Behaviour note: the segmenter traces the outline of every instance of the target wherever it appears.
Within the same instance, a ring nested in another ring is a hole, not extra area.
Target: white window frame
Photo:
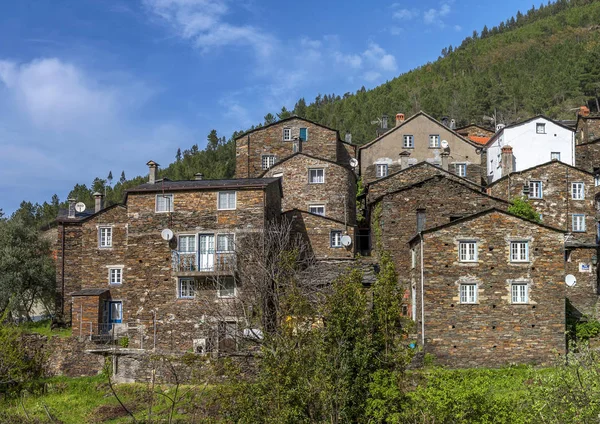
[[[323,204],[312,204],[314,205],[309,205],[309,212],[313,214],[321,216],[325,216],[325,205]],[[312,211],[313,208],[321,208],[323,209],[323,213],[321,214]]]
[[[476,304],[478,300],[478,285],[475,283],[461,283],[459,286],[459,299],[461,304]]]
[[[112,248],[113,246],[112,240],[113,240],[113,230],[112,226],[99,226],[98,231],[98,247],[102,249],[108,248]],[[106,231],[107,234],[103,236],[103,231]]]
[[[560,161],[561,157],[561,152],[551,152],[551,160],[556,160]]]
[[[440,148],[440,135],[429,135],[429,147],[432,148]]]
[[[467,175],[467,164],[465,163],[456,163],[455,165],[455,169],[456,175],[462,177],[466,177]]]
[[[458,247],[459,253],[458,258],[459,256],[459,262],[466,263],[476,263],[478,260],[478,242],[471,240],[461,240]],[[470,246],[473,245],[473,253],[471,258]]]
[[[325,169],[323,168],[309,168],[308,175],[309,184],[324,184],[325,182]],[[318,174],[319,170],[322,174],[321,178],[319,181]],[[314,177],[317,179],[313,179],[313,172],[316,172],[315,173]]]
[[[215,253],[231,253],[235,252],[235,233],[219,233],[215,235]],[[227,238],[227,250],[220,250],[219,243],[219,239],[224,237]]]
[[[341,241],[342,235],[343,237],[343,232],[340,230],[331,230],[330,233],[330,247],[333,248],[341,248],[343,247]]]
[[[529,284],[526,282],[513,282],[510,287],[511,293],[511,304],[529,304]]]
[[[571,199],[574,200],[585,200],[585,186],[584,182],[572,182],[571,185]]]
[[[526,240],[516,240],[510,242],[510,262],[520,263],[529,262],[529,242]]]
[[[586,230],[586,215],[584,214],[573,214],[572,217],[572,232],[585,232]]]
[[[388,176],[388,164],[376,164],[376,177],[378,178],[382,178]]]
[[[109,266],[108,269],[108,279],[109,285],[113,286],[118,285],[122,285],[123,283],[123,266]],[[113,278],[113,271],[114,273],[114,281]]]
[[[165,194],[161,193],[156,195],[155,200],[155,213],[166,213],[173,212],[174,210],[174,198],[173,194]],[[159,210],[159,198],[170,199],[169,209],[167,210]]]
[[[408,134],[403,136],[403,147],[406,148],[414,148],[414,135],[410,135]]]
[[[229,298],[233,298],[237,297],[237,286],[236,281],[234,277],[229,276],[221,279],[217,279],[217,286],[218,284],[217,293],[217,297],[223,299]],[[233,281],[233,293],[230,293],[224,294],[223,290],[229,290],[223,285],[219,282],[230,279]]]
[[[546,124],[544,123],[536,123],[536,134],[546,134]],[[541,132],[540,130],[541,128]]]
[[[282,138],[283,136],[283,141],[292,141],[292,129],[288,127],[284,128],[283,129],[283,133]]]
[[[178,281],[177,293],[177,297],[181,299],[195,299],[197,289],[198,289],[196,280],[192,278],[179,278]],[[185,290],[183,289],[183,285],[184,281],[186,284]]]
[[[276,161],[276,155],[266,154],[261,156],[261,162],[262,168],[263,170],[267,170],[274,166],[274,165]]]
[[[530,181],[529,183],[529,187],[530,191],[528,195],[528,198],[535,199],[542,199],[543,197],[543,185],[542,181]],[[537,191],[533,188],[537,186],[538,190]]]
[[[217,209],[220,210],[235,210],[237,206],[237,192],[232,190],[228,190],[230,191],[219,191],[217,197]],[[227,202],[226,200],[227,207],[221,207],[221,196],[225,196],[223,195],[227,195]],[[230,198],[229,198],[233,193],[233,207],[231,207],[230,202]]]

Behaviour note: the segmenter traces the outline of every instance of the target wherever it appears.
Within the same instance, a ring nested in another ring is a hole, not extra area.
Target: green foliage
[[[64,338],[65,337],[70,337],[72,334],[72,328],[52,328],[50,318],[45,320],[24,322],[19,324],[19,328],[24,332],[22,333],[39,334],[48,337],[56,336]]]
[[[125,336],[126,337],[121,337],[118,341],[119,345],[121,348],[125,348],[129,347],[129,337]]]
[[[582,322],[578,322],[576,325],[576,337],[578,341],[586,341],[593,338],[597,337],[600,333],[600,322],[593,319],[588,321]]]
[[[511,205],[508,209],[508,212],[512,214],[532,221],[540,223],[541,222],[539,214],[534,208],[526,199],[521,197],[518,197],[511,200]]]

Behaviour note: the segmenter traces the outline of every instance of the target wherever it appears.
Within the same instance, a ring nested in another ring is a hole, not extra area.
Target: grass
[[[70,337],[72,334],[72,328],[63,328],[51,329],[51,319],[33,322],[26,322],[19,325],[19,328],[23,330],[24,332],[38,334],[49,337],[55,336],[62,337]]]

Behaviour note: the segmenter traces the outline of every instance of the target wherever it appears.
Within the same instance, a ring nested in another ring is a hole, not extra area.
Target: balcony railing
[[[232,252],[226,252],[206,254],[199,254],[195,252],[180,252],[174,251],[172,254],[172,266],[174,272],[191,272],[206,273],[217,272],[221,273],[232,272],[235,268],[235,254]]]

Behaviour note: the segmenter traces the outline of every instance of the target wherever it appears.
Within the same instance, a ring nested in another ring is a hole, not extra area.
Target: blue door
[[[122,302],[120,301],[113,301],[109,302],[109,322],[110,324],[117,323],[122,323]]]

